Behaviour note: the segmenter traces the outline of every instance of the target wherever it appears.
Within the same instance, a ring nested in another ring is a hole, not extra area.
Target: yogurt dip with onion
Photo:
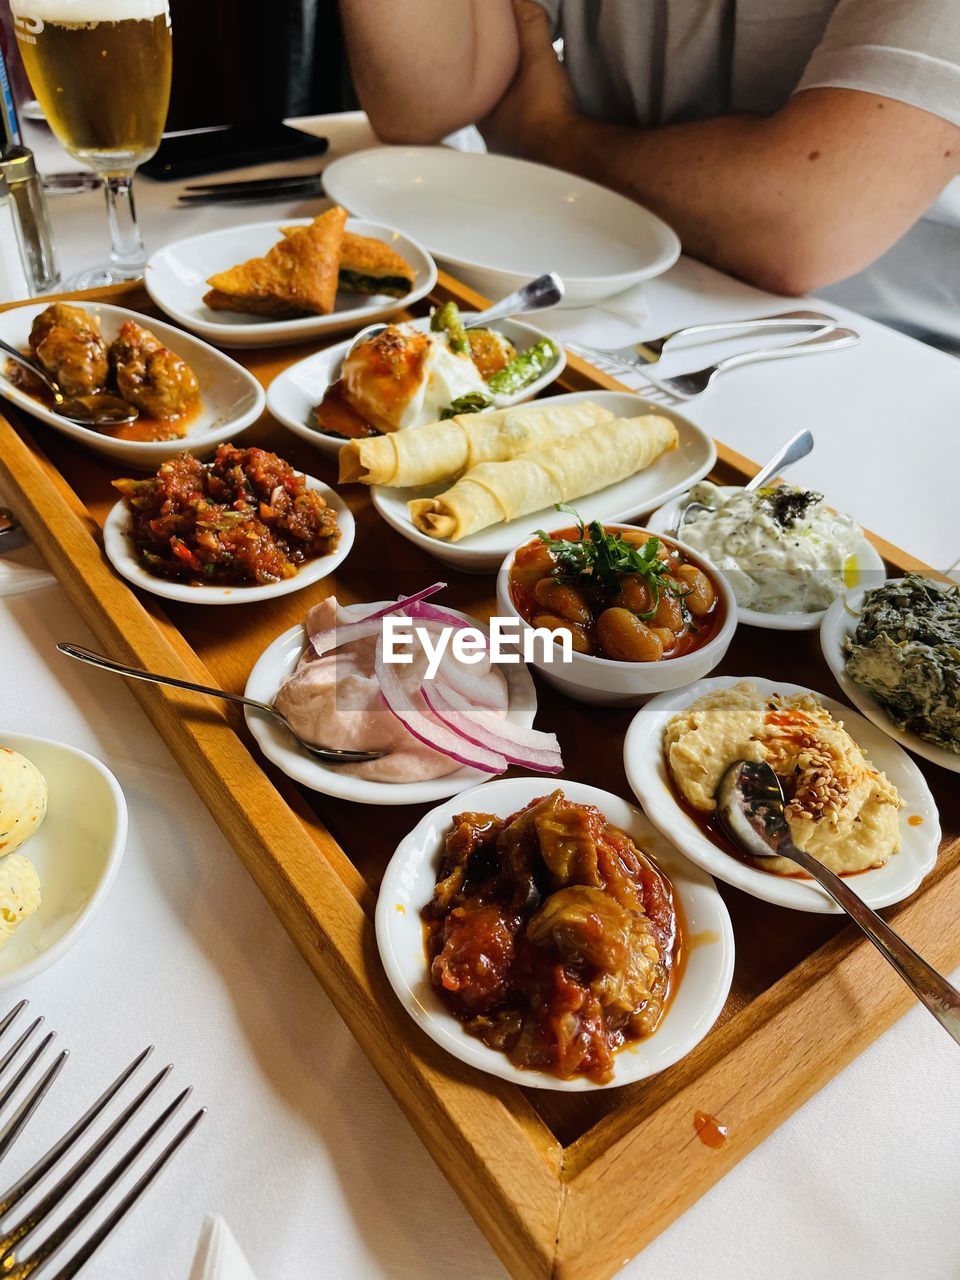
[[[683,524],[682,541],[709,557],[730,581],[740,607],[771,614],[822,612],[855,580],[857,548],[864,535],[850,516],[825,508],[822,495],[790,486],[755,490],[719,487],[705,480],[692,487],[688,500],[705,504],[710,510],[693,511]]]

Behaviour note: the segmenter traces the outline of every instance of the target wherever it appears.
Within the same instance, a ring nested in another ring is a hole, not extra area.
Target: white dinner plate
[[[324,794],[367,805],[397,805],[430,803],[474,787],[490,775],[466,766],[442,777],[413,783],[383,783],[355,777],[334,765],[327,765],[302,750],[277,720],[246,707],[245,714],[248,727],[264,755],[295,781]],[[304,626],[297,625],[284,632],[265,650],[252,669],[244,691],[246,696],[273,705],[281,682],[294,672],[307,642]],[[527,668],[521,663],[502,665],[508,692],[508,720],[527,728],[532,727],[537,711],[536,689]],[[344,612],[361,618],[390,602],[384,601],[344,608]],[[468,615],[445,606],[446,611],[478,626],[483,626]]]
[[[157,467],[162,461],[185,450],[203,457],[212,452],[218,443],[238,438],[262,414],[266,399],[260,383],[238,363],[206,343],[158,319],[125,308],[91,301],[80,304],[83,310],[99,318],[102,335],[109,345],[124,322],[131,319],[142,325],[191,366],[200,383],[201,407],[190,421],[186,436],[174,440],[141,442],[116,439],[101,432],[71,422],[49,410],[15,386],[6,377],[7,358],[0,351],[0,395],[18,407],[63,434],[92,449],[138,469]],[[31,323],[50,303],[41,302],[0,313],[0,338],[19,350],[28,351]]]
[[[881,731],[850,708],[807,687],[750,676],[706,678],[688,686],[655,697],[638,712],[630,726],[624,742],[624,767],[631,787],[653,824],[692,860],[718,878],[764,901],[795,909],[824,913],[841,913],[831,897],[814,881],[769,873],[737,859],[713,843],[680,803],[667,769],[663,740],[667,721],[704,694],[749,680],[763,695],[810,693],[845,727],[870,761],[896,786],[904,802],[900,815],[901,849],[883,866],[848,877],[850,885],[874,910],[898,902],[912,894],[935,865],[941,836],[937,807],[925,779],[913,761]]]
[[[960,772],[960,754],[928,741],[912,731],[897,729],[882,705],[862,686],[853,681],[846,673],[845,664],[844,640],[848,637],[853,638],[867,587],[852,590],[834,602],[826,612],[822,622],[820,637],[822,651],[827,664],[844,693],[870,721],[891,738],[915,754],[953,772]]]
[[[120,867],[127,836],[127,809],[121,789],[113,774],[98,760],[75,747],[34,736],[0,731],[0,746],[15,750],[30,760],[45,777],[48,789],[48,811],[34,834],[17,851],[34,863],[41,882],[41,904],[37,912],[23,923],[0,953],[0,988],[19,988],[61,958],[86,930],[105,899]]]
[[[820,626],[827,611],[768,613],[746,607],[738,602],[738,618],[743,624],[766,629],[793,631],[814,630]],[[872,586],[881,585],[887,576],[882,558],[866,537],[861,535],[854,552],[856,583]],[[656,510],[647,520],[647,527],[656,533],[671,534],[689,495],[683,494]],[[723,494],[735,492],[735,486],[725,486],[720,488]]]
[[[120,500],[112,509],[103,526],[104,549],[110,564],[131,584],[156,596],[185,603],[209,605],[228,605],[254,603],[299,591],[325,578],[343,562],[353,546],[355,535],[355,521],[352,513],[337,492],[314,477],[305,476],[308,489],[319,491],[328,505],[336,511],[341,535],[336,548],[331,554],[304,562],[294,576],[275,583],[245,586],[229,585],[192,585],[162,578],[149,572],[136,557],[131,534],[132,518],[124,500]]]
[[[207,308],[203,301],[209,276],[255,257],[262,256],[282,238],[281,226],[310,225],[311,218],[291,218],[227,228],[175,241],[152,254],[144,272],[145,285],[153,301],[175,321],[203,337],[227,347],[273,346],[303,341],[371,323],[407,307],[430,292],[437,280],[437,267],[428,253],[416,242],[390,226],[349,218],[345,226],[349,232],[383,241],[403,257],[415,273],[415,287],[401,298],[338,292],[333,313],[278,320]]]
[[[359,152],[336,160],[324,170],[325,191],[357,216],[389,220],[422,243],[458,277],[493,299],[504,295],[544,272],[555,271],[565,280],[565,306],[584,306],[669,270],[680,254],[680,242],[671,228],[644,207],[604,187],[552,168],[498,155],[460,152],[446,147],[385,147]]]
[[[489,782],[430,811],[399,845],[386,870],[380,888],[376,916],[377,943],[387,976],[401,1003],[425,1033],[454,1056],[482,1071],[523,1086],[563,1091],[589,1091],[626,1085],[653,1075],[680,1060],[706,1036],[726,1002],[734,969],[734,935],[728,912],[711,877],[685,860],[650,824],[638,809],[611,793],[579,783],[526,776]],[[467,810],[508,816],[535,798],[549,794],[558,785],[571,801],[596,805],[613,825],[626,832],[642,851],[649,854],[672,882],[688,943],[683,973],[657,1030],[650,1037],[630,1044],[615,1054],[614,1078],[604,1086],[580,1076],[565,1081],[542,1071],[516,1068],[505,1055],[470,1035],[444,1005],[430,983],[420,912],[433,896],[445,836],[455,814]]]
[[[346,441],[343,437],[324,432],[310,425],[313,409],[320,403],[328,386],[339,377],[342,361],[354,340],[350,338],[332,347],[327,348],[290,366],[274,379],[267,394],[267,406],[277,420],[329,456],[336,456]],[[515,395],[498,397],[496,407],[507,407],[535,397],[559,377],[566,364],[566,354],[561,344],[536,327],[516,320],[502,320],[494,323],[491,328],[503,334],[520,353],[543,340],[550,340],[558,351],[557,359],[543,375]],[[429,316],[410,322],[413,328],[428,330],[430,322]]]
[[[558,405],[589,401],[608,409],[618,417],[632,418],[653,413],[672,419],[680,435],[678,448],[660,456],[651,466],[629,478],[590,495],[572,501],[586,523],[595,518],[610,523],[626,521],[651,510],[705,476],[716,463],[715,443],[703,430],[671,409],[648,401],[632,392],[574,392],[551,398],[551,404]],[[450,487],[450,482],[424,488],[404,489],[375,486],[371,488],[372,502],[383,519],[403,536],[449,566],[465,572],[486,572],[499,568],[505,557],[540,528],[557,527],[558,514],[552,507],[487,528],[454,543],[430,537],[414,527],[406,504],[413,498],[436,496]]]

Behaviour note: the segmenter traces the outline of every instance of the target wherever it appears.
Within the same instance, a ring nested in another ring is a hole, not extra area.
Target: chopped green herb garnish
[[[580,535],[578,540],[554,539],[541,529],[536,531],[537,536],[555,558],[559,578],[578,585],[585,577],[602,585],[614,595],[619,593],[623,575],[635,575],[645,582],[651,593],[653,607],[637,616],[646,621],[655,616],[662,592],[682,599],[688,592],[671,578],[669,562],[660,558],[662,544],[658,538],[652,536],[641,547],[626,540],[619,534],[606,531],[598,520],[586,526],[575,508],[563,503],[555,504],[557,510],[575,518]]]
[[[823,494],[812,492],[786,486],[761,488],[758,493],[763,505],[770,513],[774,521],[784,529],[788,529],[804,518],[810,508],[823,501]]]

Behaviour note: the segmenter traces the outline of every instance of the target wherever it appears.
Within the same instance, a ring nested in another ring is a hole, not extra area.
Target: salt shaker
[[[19,223],[31,294],[52,290],[59,282],[59,273],[47,203],[32,152],[23,144],[17,114],[7,76],[2,51],[0,49],[0,176],[5,179],[14,203],[15,215]]]
[[[6,179],[0,174],[0,303],[25,299],[32,295],[27,273],[27,265],[21,242],[19,222]]]
[[[0,174],[5,178],[16,207],[32,288],[31,292],[35,294],[49,291],[56,287],[60,278],[48,208],[40,177],[37,172],[33,154],[28,148],[20,146],[0,154]]]

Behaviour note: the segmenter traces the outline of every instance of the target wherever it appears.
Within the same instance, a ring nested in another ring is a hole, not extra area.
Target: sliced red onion
[[[382,618],[393,614],[402,613],[417,606],[421,601],[445,588],[446,583],[437,583],[411,596],[400,599],[354,622],[340,624],[311,636],[310,642],[315,654],[319,657],[325,653],[357,640],[381,634],[383,629],[377,625]]]
[[[374,667],[384,701],[391,712],[417,740],[462,764],[493,774],[503,773],[507,767],[507,759],[502,753],[488,749],[462,737],[443,722],[433,718],[415,704],[417,699],[425,704],[421,688],[411,694],[404,686],[393,664],[385,663],[383,653],[383,638],[381,634],[377,642]]]
[[[419,602],[414,606],[412,611],[416,617],[439,623],[445,626],[458,630],[475,628],[482,631],[477,622],[461,618],[450,612],[430,604]],[[488,637],[484,637],[484,642],[488,644]]]
[[[503,707],[502,686],[489,679],[490,671],[489,665],[483,671],[460,662],[454,656],[448,646],[443,654],[437,674],[442,681],[451,688],[467,698],[472,704],[490,708]]]
[[[427,682],[422,686],[422,697],[434,715],[463,737],[489,750],[502,752],[509,763],[547,773],[559,773],[564,768],[556,736],[519,726],[508,721],[503,721],[472,708],[468,711],[455,705],[448,694],[434,684]]]

